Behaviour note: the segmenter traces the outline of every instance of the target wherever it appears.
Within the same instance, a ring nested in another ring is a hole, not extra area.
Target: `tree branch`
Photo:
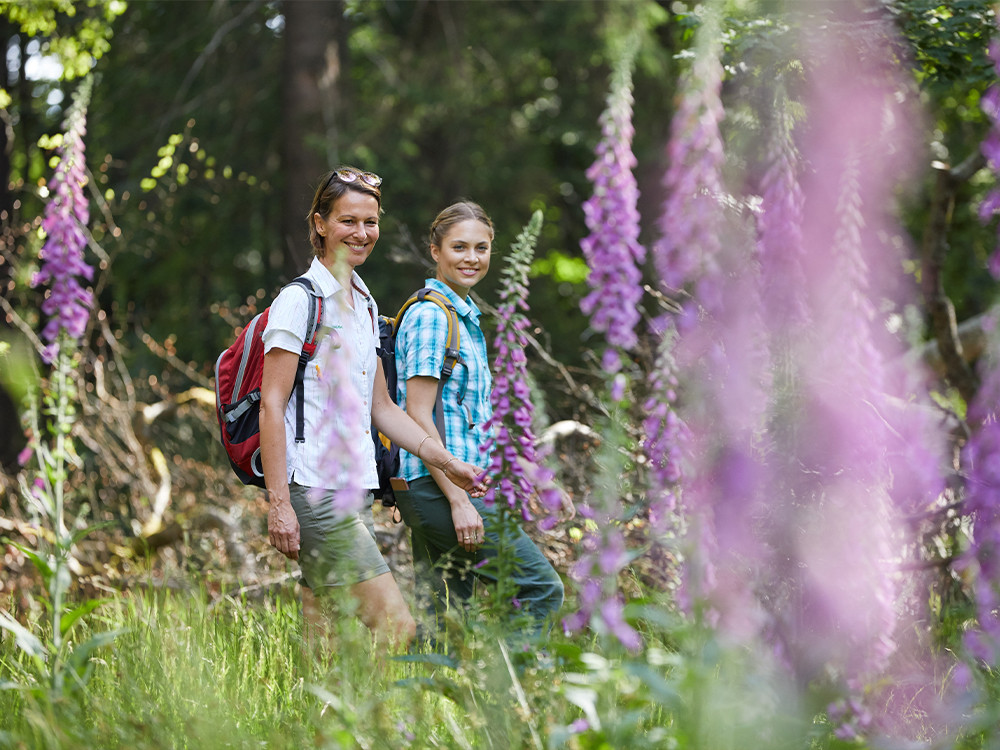
[[[958,332],[954,307],[944,288],[942,271],[948,248],[947,237],[958,187],[975,173],[981,157],[976,153],[952,170],[936,162],[934,166],[937,171],[926,229],[921,249],[922,272],[921,285],[928,311],[932,336],[936,340],[946,379],[955,387],[966,402],[972,401],[978,387],[974,372],[968,364]]]
[[[985,349],[987,341],[987,328],[995,324],[996,319],[1000,312],[996,307],[985,312],[968,319],[957,325],[956,332],[960,350],[967,364],[972,365],[982,354]],[[931,340],[914,350],[917,357],[937,376],[941,378],[947,378],[947,371],[938,341]]]

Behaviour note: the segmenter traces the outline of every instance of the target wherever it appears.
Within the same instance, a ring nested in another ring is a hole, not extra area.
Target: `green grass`
[[[338,620],[336,649],[317,655],[304,652],[298,603],[284,596],[256,602],[224,597],[213,602],[204,594],[135,593],[110,599],[73,632],[81,641],[98,632],[121,629],[123,633],[95,656],[93,676],[86,688],[54,701],[28,690],[0,690],[0,748],[475,748],[569,748],[576,750],[662,748],[721,750],[866,747],[835,740],[821,716],[827,697],[796,693],[769,656],[725,649],[706,632],[664,617],[655,625],[641,621],[647,645],[641,653],[629,654],[600,637],[552,635],[546,660],[536,661],[534,653],[502,646],[488,612],[470,628],[456,628],[449,664],[425,649],[398,660],[373,648],[365,630],[350,616]],[[10,636],[0,641],[0,681],[22,680],[28,664]],[[972,734],[951,747],[989,747],[990,733]]]
[[[108,602],[75,634],[80,640],[102,630],[123,629],[114,644],[97,653],[94,675],[85,690],[51,705],[25,691],[0,690],[0,746],[52,748],[87,747],[181,748],[268,747],[532,747],[533,707],[524,708],[513,691],[513,680],[531,679],[534,670],[524,669],[512,679],[496,641],[471,632],[457,667],[446,666],[436,656],[421,652],[400,660],[374,648],[363,628],[349,617],[338,627],[336,651],[305,656],[298,603],[282,598],[253,603],[225,598],[210,606],[204,596],[132,594]],[[10,637],[0,643],[0,680],[11,680],[26,664]]]

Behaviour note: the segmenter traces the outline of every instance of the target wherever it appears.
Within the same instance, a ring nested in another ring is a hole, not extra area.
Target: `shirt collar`
[[[318,257],[314,257],[310,266],[309,272],[315,279],[323,296],[330,297],[344,290],[343,286],[333,275]],[[352,270],[351,282],[354,287],[370,300],[371,296],[370,291],[357,272]]]
[[[446,284],[435,278],[427,278],[425,281],[425,286],[435,289],[445,295],[451,302],[454,306],[458,315],[462,317],[468,317],[477,325],[482,312],[470,295],[463,299]]]

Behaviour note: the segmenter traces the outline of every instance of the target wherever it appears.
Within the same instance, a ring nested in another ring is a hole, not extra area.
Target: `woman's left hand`
[[[459,502],[452,504],[451,509],[453,523],[456,533],[456,539],[459,546],[468,552],[473,552],[484,540],[484,526],[482,518],[471,502],[464,496]]]
[[[467,491],[472,497],[481,497],[487,492],[487,482],[480,479],[484,472],[479,468],[458,459],[447,463],[444,470],[445,474],[450,481],[462,489]]]

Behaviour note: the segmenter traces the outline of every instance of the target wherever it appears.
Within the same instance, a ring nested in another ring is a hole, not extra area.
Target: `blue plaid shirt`
[[[442,293],[452,302],[459,316],[461,361],[454,369],[443,390],[444,420],[447,448],[458,459],[485,468],[489,462],[488,456],[480,453],[480,446],[488,443],[489,434],[482,429],[492,416],[490,400],[492,377],[484,335],[479,325],[481,311],[472,299],[463,300],[445,284],[435,279],[427,279],[424,285]],[[420,302],[411,306],[405,314],[396,338],[396,362],[398,377],[398,405],[406,409],[406,380],[419,375],[440,379],[447,336],[447,315],[434,302]],[[430,474],[422,462],[409,452],[401,450],[400,476],[409,481]]]

